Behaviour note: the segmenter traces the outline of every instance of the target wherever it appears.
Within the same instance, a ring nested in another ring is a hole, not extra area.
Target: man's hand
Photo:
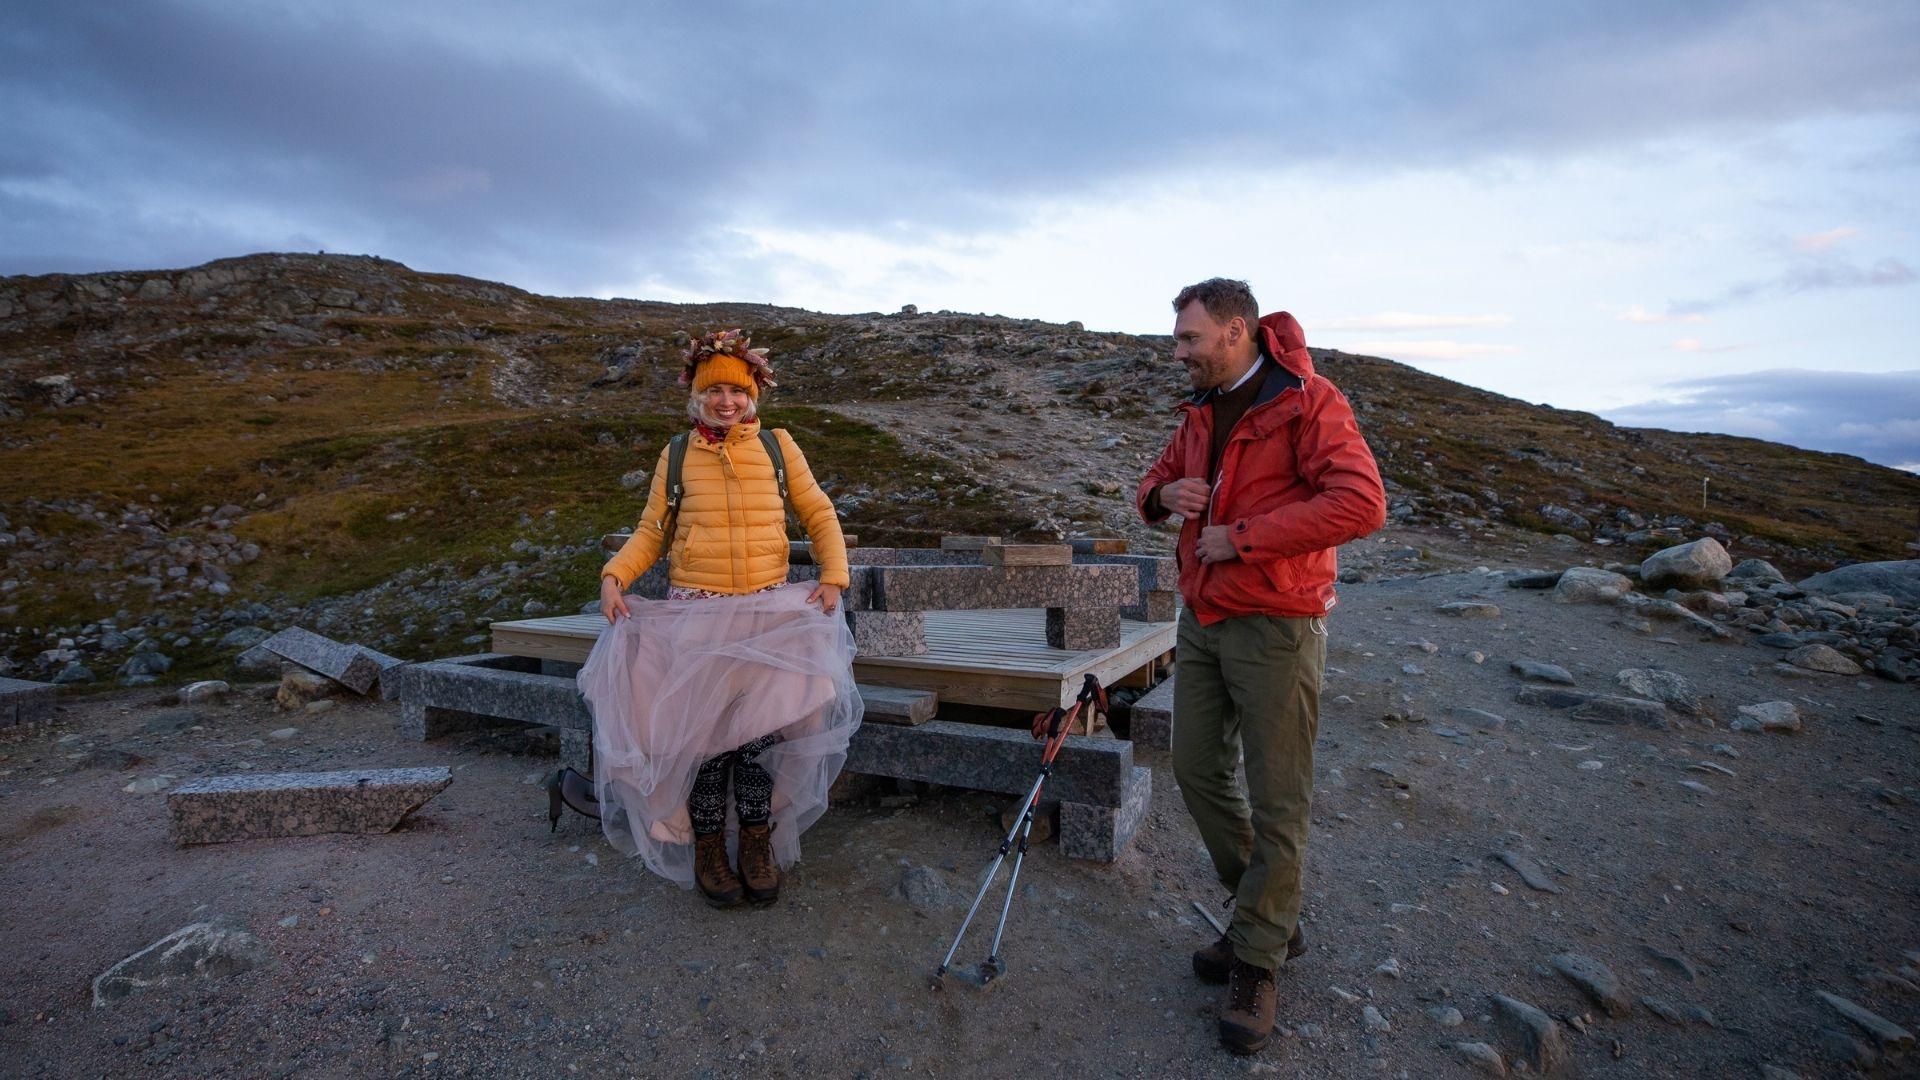
[[[811,604],[818,604],[823,615],[833,613],[839,602],[842,590],[837,586],[823,583],[816,586],[807,598],[807,602]]]
[[[601,577],[600,610],[611,625],[621,618],[631,617],[631,613],[626,597],[612,577]]]
[[[1239,559],[1239,554],[1234,545],[1229,527],[1223,525],[1205,526],[1200,532],[1197,548],[1200,559],[1203,564],[1209,564]]]
[[[1205,512],[1210,498],[1210,488],[1203,479],[1189,477],[1169,482],[1159,489],[1159,501],[1162,508],[1171,513],[1191,518]]]

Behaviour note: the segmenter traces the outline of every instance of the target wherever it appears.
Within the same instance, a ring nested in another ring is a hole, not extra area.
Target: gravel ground
[[[1113,867],[1066,862],[1048,842],[1030,859],[1003,951],[1009,974],[987,987],[925,985],[996,841],[993,796],[957,791],[852,799],[819,822],[776,907],[717,912],[615,853],[579,818],[549,834],[538,776],[552,765],[538,739],[496,732],[423,745],[399,740],[396,706],[354,701],[315,715],[279,713],[267,687],[241,687],[185,729],[153,689],[65,697],[56,723],[0,744],[0,919],[13,972],[0,988],[1,1071],[23,1076],[734,1075],[1480,1075],[1451,1045],[1486,1041],[1512,1062],[1521,1048],[1492,1021],[1491,994],[1509,994],[1576,1023],[1563,1031],[1578,1072],[1604,1077],[1761,1075],[1763,1062],[1809,1075],[1842,1074],[1857,1055],[1882,1075],[1920,1075],[1816,997],[1824,989],[1920,1030],[1920,998],[1879,976],[1920,966],[1920,873],[1914,831],[1920,715],[1914,689],[1873,679],[1779,677],[1769,649],[1636,633],[1611,608],[1564,606],[1470,570],[1343,586],[1317,756],[1319,787],[1305,884],[1311,952],[1280,975],[1282,1037],[1257,1059],[1232,1059],[1214,1040],[1220,991],[1191,978],[1186,954],[1212,937],[1191,904],[1221,900],[1162,753],[1137,752],[1154,769],[1154,807],[1131,851]],[[245,842],[182,850],[167,842],[164,796],[122,790],[148,777],[378,765],[451,764],[456,781],[394,834]],[[1564,665],[1584,689],[1618,694],[1616,671],[1658,665],[1692,680],[1718,725],[1678,716],[1672,730],[1590,724],[1514,700],[1520,656]],[[270,960],[241,974],[142,990],[99,1010],[90,1006],[90,979],[151,941],[200,920],[242,927],[263,941]],[[1624,985],[1626,1015],[1610,1017],[1549,965],[1567,951],[1600,960]],[[1806,726],[1794,736],[1729,732],[1739,704],[1793,701]],[[1440,602],[1489,598],[1500,617],[1462,620],[1434,612]],[[1530,889],[1498,851],[1529,856],[1558,893]],[[1506,722],[1486,730],[1449,714],[1458,705],[1491,711]],[[962,947],[962,961],[985,955],[984,933]],[[1661,1020],[1646,997],[1673,1006],[1678,1023]],[[1561,548],[1514,556],[1541,566]]]

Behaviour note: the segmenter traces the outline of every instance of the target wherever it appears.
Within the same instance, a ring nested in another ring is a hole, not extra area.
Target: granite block
[[[970,566],[879,566],[871,568],[871,605],[875,610],[900,611],[1004,609],[1064,607],[1117,607],[1138,602],[1137,570],[1132,566],[1113,565],[1004,567]]]
[[[1129,738],[1137,746],[1166,750],[1170,749],[1174,722],[1175,679],[1170,675],[1147,694],[1135,701],[1130,710]]]
[[[187,783],[167,794],[173,839],[183,845],[342,832],[388,833],[405,817],[452,783],[451,769],[442,765],[436,767],[242,775],[208,778]]]
[[[590,778],[594,776],[593,767],[593,739],[591,731],[563,728],[559,730],[560,740],[560,765],[572,768]]]
[[[859,684],[857,688],[863,701],[863,722],[885,723],[912,726],[931,720],[937,711],[938,698],[935,692]]]
[[[1142,594],[1156,590],[1172,590],[1177,588],[1178,576],[1178,562],[1170,556],[1119,554],[1092,554],[1076,552],[1074,559],[1075,565],[1127,565],[1135,567],[1139,576],[1139,587]]]
[[[1123,618],[1141,622],[1171,622],[1178,618],[1179,595],[1171,590],[1153,590],[1145,592],[1141,603],[1124,606],[1119,610]]]
[[[1121,645],[1121,614],[1119,607],[1076,607],[1062,608],[1055,607],[1046,609],[1045,632],[1048,647],[1078,651],[1117,648]]]
[[[1103,555],[1127,553],[1129,545],[1127,539],[1114,537],[1072,537],[1068,542],[1075,554]]]
[[[928,650],[925,638],[924,617],[922,612],[886,612],[862,610],[848,610],[847,618],[855,640],[858,654],[862,656],[909,656],[925,654]]]
[[[53,719],[56,689],[52,684],[0,677],[0,728],[19,726],[48,722]]]
[[[567,678],[575,678],[583,664],[577,662],[540,658],[539,663],[538,673],[544,675]]]
[[[520,722],[513,719],[433,707],[404,701],[401,705],[399,728],[401,737],[414,741],[424,741],[440,738],[459,732],[485,729]]]
[[[363,696],[374,690],[383,672],[403,664],[398,659],[363,646],[341,643],[298,627],[289,627],[262,642],[262,648],[344,685]]]
[[[1005,567],[1018,566],[1060,566],[1073,565],[1073,551],[1069,545],[1023,544],[1001,544],[988,546],[980,552],[980,565]]]
[[[978,551],[987,546],[998,544],[1002,542],[999,537],[977,536],[942,536],[940,546],[942,550],[953,551]]]
[[[935,720],[914,727],[865,723],[854,733],[845,766],[848,771],[1012,794],[1026,793],[1039,773],[1041,745],[1028,730]],[[1067,736],[1047,785],[1048,798],[1119,807],[1123,799],[1126,780],[1133,766],[1131,742],[1107,738]]]
[[[854,564],[849,566],[849,586],[841,592],[841,609],[850,612],[871,609],[870,592],[871,570],[865,566]],[[820,569],[812,565],[789,565],[788,582],[813,582],[819,579]],[[664,589],[660,598],[664,598]]]
[[[389,673],[389,698],[410,705],[565,728],[591,730],[591,715],[575,679],[451,661],[434,661],[405,665]]]
[[[790,563],[813,565],[812,541],[789,541],[789,557]],[[844,547],[851,550],[857,547],[858,539],[856,535],[843,533],[842,542]]]
[[[1114,862],[1124,852],[1144,820],[1151,801],[1151,770],[1143,766],[1136,766],[1131,769],[1122,805],[1115,807],[1063,801],[1060,808],[1059,839],[1063,857],[1101,862]]]

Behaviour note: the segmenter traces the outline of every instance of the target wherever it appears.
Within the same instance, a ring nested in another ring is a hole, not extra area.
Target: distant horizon
[[[85,276],[94,274],[180,272],[213,262],[274,255],[320,255],[379,259],[397,263],[417,273],[459,276],[515,288],[531,294],[556,298],[679,304],[750,305],[795,309],[833,316],[885,315],[898,312],[873,308],[855,311],[834,311],[766,300],[734,298],[726,299],[688,300],[616,295],[596,296],[544,292],[514,282],[480,277],[457,270],[420,267],[407,260],[370,252],[278,250],[218,256],[181,266],[121,266],[87,270],[7,271],[4,258],[0,258],[0,277],[31,277],[51,275]],[[1896,462],[1876,459],[1845,449],[1789,441],[1749,432],[1675,426],[1626,420],[1602,411],[1550,401],[1538,401],[1494,387],[1467,381],[1446,370],[1435,370],[1392,355],[1364,352],[1316,342],[1312,326],[1302,320],[1310,347],[1396,362],[1444,379],[1526,403],[1568,411],[1589,412],[1622,428],[1656,430],[1682,434],[1722,435],[1751,438],[1805,450],[1853,457],[1868,463],[1920,475],[1920,461]],[[945,311],[958,315],[1041,321],[1061,325],[1073,320],[1043,316],[954,309],[940,306],[915,305],[924,315]],[[1158,330],[1087,326],[1090,332],[1124,333],[1139,337],[1169,337],[1171,318],[1169,311],[1168,327]],[[1777,369],[1752,373],[1780,380],[1797,375],[1816,379],[1823,373],[1811,370]],[[1920,369],[1889,374],[1920,379]]]

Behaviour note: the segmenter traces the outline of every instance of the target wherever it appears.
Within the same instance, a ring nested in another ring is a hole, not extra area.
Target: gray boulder
[[[1657,701],[1684,715],[1697,716],[1703,711],[1699,693],[1688,679],[1676,673],[1658,669],[1624,669],[1617,674],[1618,684],[1633,697]]]
[[[1862,673],[1861,666],[1826,644],[1808,644],[1787,653],[1783,658],[1786,663],[1807,670],[1839,675],[1857,675]]]
[[[1812,576],[1800,582],[1799,587],[1807,592],[1828,595],[1858,592],[1881,593],[1892,597],[1905,606],[1920,607],[1920,560],[1904,560],[1853,564]]]
[[[1667,548],[1648,557],[1641,565],[1641,580],[1647,588],[1654,589],[1673,587],[1685,590],[1710,588],[1717,585],[1732,569],[1733,564],[1730,556],[1718,541],[1709,536],[1695,541]]]
[[[1550,594],[1556,603],[1610,603],[1617,600],[1632,589],[1632,581],[1623,575],[1590,567],[1572,567],[1563,572]]]
[[[1756,558],[1739,561],[1727,574],[1725,580],[1730,583],[1749,589],[1775,583],[1785,583],[1784,575],[1768,561]]]

